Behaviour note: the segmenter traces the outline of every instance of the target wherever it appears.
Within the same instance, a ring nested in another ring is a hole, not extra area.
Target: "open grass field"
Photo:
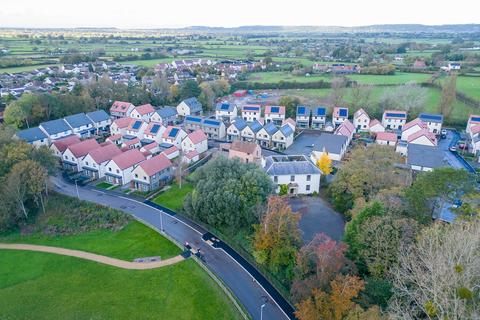
[[[9,250],[0,250],[0,318],[5,319],[239,319],[237,312],[212,279],[192,260],[186,260],[174,265],[152,270],[126,270],[76,258],[45,253]],[[29,237],[21,238],[20,234],[8,237],[10,241],[61,246],[68,248],[84,250],[129,260],[135,257],[158,255],[165,257],[178,254],[179,249],[156,233],[137,222],[133,222],[120,232],[103,231],[54,239]]]
[[[182,209],[183,205],[183,201],[187,194],[193,190],[193,186],[189,183],[183,183],[182,188],[179,188],[177,184],[173,184],[170,189],[163,192],[153,199],[153,202],[166,207],[175,211]]]
[[[0,73],[16,73],[32,71],[39,68],[43,68],[51,66],[57,66],[60,64],[42,64],[40,65],[23,66],[19,67],[4,68],[0,68]]]
[[[457,90],[461,92],[474,99],[480,100],[480,77],[474,77],[461,76],[457,77]]]

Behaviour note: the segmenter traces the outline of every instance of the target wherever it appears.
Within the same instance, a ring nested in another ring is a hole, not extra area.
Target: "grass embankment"
[[[76,258],[45,253],[9,250],[0,250],[0,318],[5,319],[239,319],[237,311],[213,280],[191,259],[163,268],[148,270],[126,270]],[[16,242],[40,244],[88,251],[127,260],[138,257],[155,256],[166,258],[179,254],[180,249],[154,231],[139,223],[127,218],[125,214],[106,208],[58,195],[50,196],[47,214],[39,216],[34,227],[30,226],[11,234],[0,237],[0,242]],[[81,216],[77,219],[71,219],[72,215]],[[69,228],[65,227],[66,222],[70,224]]]
[[[152,201],[157,204],[161,205],[175,211],[180,211],[183,207],[183,203],[185,196],[193,190],[193,185],[189,183],[183,183],[181,189],[177,184],[173,184],[169,189],[161,193],[156,197]]]

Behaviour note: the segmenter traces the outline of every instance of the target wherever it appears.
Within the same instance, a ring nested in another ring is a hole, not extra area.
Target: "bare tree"
[[[339,77],[334,77],[332,81],[331,86],[332,90],[329,97],[330,103],[335,107],[342,106],[345,102],[346,86],[346,82],[345,78]]]
[[[427,99],[427,90],[421,87],[414,83],[410,83],[402,86],[396,86],[395,88],[389,89],[384,92],[380,98],[380,106],[384,109],[395,109],[408,111],[410,113],[416,115],[425,106]]]
[[[450,117],[456,97],[456,74],[452,74],[449,78],[446,79],[442,87],[442,94],[439,106],[440,111],[444,117]]]
[[[389,305],[389,311],[392,319],[480,319],[480,220],[476,219],[475,221],[446,225],[439,224],[424,230],[416,244],[407,249],[402,250],[398,258],[398,266],[393,269],[392,273],[393,277],[394,293]]]

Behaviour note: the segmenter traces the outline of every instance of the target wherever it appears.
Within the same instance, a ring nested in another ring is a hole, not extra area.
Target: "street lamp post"
[[[164,232],[163,223],[163,210],[160,210],[160,224],[162,234]]]
[[[78,187],[77,181],[75,178],[75,183],[76,191],[78,199],[80,199]]]
[[[262,304],[261,307],[261,315],[260,320],[263,320],[263,309],[266,305],[267,304]]]

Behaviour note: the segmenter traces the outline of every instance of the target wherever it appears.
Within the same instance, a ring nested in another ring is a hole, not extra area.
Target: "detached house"
[[[107,162],[105,172],[106,182],[117,185],[125,185],[129,183],[132,179],[132,173],[134,166],[145,160],[144,155],[137,149],[131,149],[113,157],[110,161]]]
[[[347,120],[349,115],[349,111],[348,108],[339,107],[335,107],[332,114],[332,124],[333,124],[335,128]]]
[[[175,108],[166,106],[164,107],[156,110],[153,114],[150,119],[150,121],[155,122],[161,123],[165,126],[172,125],[174,125],[177,120],[177,111]]]
[[[326,109],[327,108],[319,106],[321,107],[317,107],[312,110],[312,123],[311,125],[312,129],[321,129],[325,126],[326,122]]]
[[[284,150],[288,148],[293,142],[294,134],[294,130],[287,124],[285,124],[272,135],[272,140],[273,148],[275,149]]]
[[[187,99],[182,101],[177,107],[177,111],[178,115],[184,117],[189,115],[198,116],[202,114],[202,107],[201,103],[196,99],[198,98],[189,98]]]
[[[125,135],[127,130],[127,129],[130,125],[132,123],[136,120],[133,119],[128,117],[124,118],[119,118],[113,121],[110,127],[110,134],[113,135],[118,135],[116,134]]]
[[[184,120],[184,128],[187,132],[191,132],[202,129],[202,117],[196,116],[186,116]]]
[[[163,154],[158,155],[153,157],[140,163],[133,169],[132,174],[131,188],[144,192],[147,192],[155,190],[165,185],[172,177],[172,164],[170,160]]]
[[[418,116],[423,122],[427,124],[428,128],[429,131],[437,135],[441,133],[442,126],[443,122],[443,115],[439,114],[430,114],[422,113]]]
[[[348,143],[348,137],[341,135],[336,135],[329,133],[322,133],[314,142],[311,158],[314,163],[326,152],[331,160],[340,161],[342,160],[347,149]]]
[[[182,129],[178,127],[170,126],[168,126],[166,130],[164,132],[162,137],[164,143],[168,143],[179,148],[181,148],[181,143],[183,139],[187,136],[187,133]]]
[[[248,122],[247,125],[241,132],[242,141],[249,142],[255,142],[257,133],[263,128],[262,124],[258,121],[251,121],[253,122]]]
[[[221,140],[225,138],[226,136],[226,129],[225,125],[222,121],[210,119],[203,119],[202,124],[202,130],[204,131],[208,138],[213,139]]]
[[[97,135],[101,133],[108,132],[111,124],[112,124],[112,121],[108,114],[103,110],[99,110],[91,112],[90,112],[85,115],[91,120],[96,131]]]
[[[171,160],[179,156],[180,154],[180,149],[175,146],[171,146],[163,151],[162,152],[167,158]]]
[[[139,120],[142,120],[146,122],[149,122],[151,117],[155,112],[155,110],[151,104],[146,104],[135,107],[131,112],[130,115],[131,118]]]
[[[433,169],[447,166],[444,159],[445,157],[444,152],[437,147],[421,145],[413,144],[409,144],[407,148],[408,149],[407,156],[407,163],[413,171],[432,171]]]
[[[368,132],[370,128],[370,118],[369,116],[363,108],[361,108],[355,112],[353,118],[353,124],[357,132]]]
[[[374,119],[370,121],[369,126],[369,132],[373,134],[377,134],[379,132],[385,132],[385,128],[379,120],[375,119]]]
[[[393,110],[386,110],[388,111],[384,111],[382,118],[382,124],[385,128],[387,130],[397,130],[397,129],[401,130],[404,125],[406,124],[407,118],[407,112],[405,111]]]
[[[55,120],[48,121],[46,122],[42,122],[39,126],[40,129],[47,135],[50,140],[54,140],[74,134],[73,133],[73,131],[71,127],[66,123],[64,119],[57,119]]]
[[[182,148],[182,150],[186,153],[190,152],[190,151],[194,150],[198,152],[198,154],[202,154],[208,150],[208,142],[207,137],[203,131],[202,130],[198,130],[188,134],[183,140],[181,144]]]
[[[236,117],[228,127],[227,130],[227,141],[233,141],[240,140],[241,138],[241,133],[243,129],[247,126],[247,122],[243,119],[239,117]]]
[[[73,135],[66,137],[53,141],[51,145],[50,144],[50,149],[52,152],[54,156],[61,158],[63,157],[63,153],[67,148],[68,146],[79,143],[81,141],[78,136],[74,135]]]
[[[477,156],[480,154],[480,124],[479,124],[471,127],[470,126],[469,135],[469,146],[471,153],[472,153]],[[480,156],[479,158],[479,163],[480,161]]]
[[[94,124],[84,113],[75,114],[70,116],[65,117],[64,119],[67,123],[72,129],[74,134],[81,138],[85,138],[89,137],[96,132],[96,127],[95,129]]]
[[[290,195],[311,194],[315,192],[319,192],[320,184],[321,170],[303,155],[288,155],[283,156],[270,156],[265,159],[265,163],[264,170],[271,178],[275,185],[276,192],[280,192],[280,185],[286,185],[288,189],[287,193]]]
[[[245,121],[250,122],[256,121],[260,120],[261,116],[261,106],[259,105],[244,105],[242,108],[242,117]]]
[[[278,130],[276,126],[273,122],[269,122],[262,128],[256,133],[256,139],[257,143],[259,143],[261,147],[267,148],[271,148],[272,146],[272,138],[273,136]]]
[[[437,140],[435,134],[432,133],[427,130],[429,129],[423,129],[409,136],[408,137],[407,141],[409,145],[412,144],[418,144],[428,146],[436,146],[437,144]]]
[[[68,146],[63,153],[62,158],[63,168],[67,170],[76,171],[82,171],[81,165],[81,161],[85,155],[92,150],[101,147],[95,139],[89,139],[78,143]]]
[[[347,119],[342,123],[342,124],[338,126],[334,133],[336,135],[342,135],[347,137],[348,144],[350,144],[351,141],[355,132],[355,128],[351,122]]]
[[[229,122],[236,118],[238,113],[237,106],[233,104],[225,102],[220,102],[222,103],[217,103],[215,113],[215,119]]]
[[[285,119],[285,107],[283,106],[266,106],[265,109],[265,121],[267,124],[271,122],[272,122],[276,125],[281,125],[282,123]]]
[[[104,177],[106,168],[105,167],[108,161],[112,160],[112,158],[122,153],[122,151],[115,145],[110,143],[90,151],[82,158],[81,163],[82,168],[85,175],[94,179],[100,179]]]
[[[166,129],[162,124],[154,122],[150,122],[143,133],[143,138],[157,142],[159,144],[163,142],[163,133]]]
[[[49,144],[49,140],[47,135],[38,127],[33,127],[35,128],[31,128],[19,131],[15,134],[15,137],[24,141],[36,147],[44,146],[48,146]]]
[[[311,108],[304,106],[297,106],[296,115],[296,124],[297,124],[299,128],[310,128],[310,124]]]
[[[115,101],[110,108],[110,115],[114,118],[120,118],[129,117],[131,112],[135,107],[134,105],[128,102],[116,101]]]
[[[239,141],[235,141],[230,145],[228,158],[231,159],[237,158],[241,161],[245,163],[253,163],[260,164],[261,160],[261,149],[259,145],[255,143]]]
[[[182,160],[181,158],[182,163],[188,164],[193,163],[199,160],[199,154],[196,150],[192,150],[188,152],[187,152],[182,155]]]

